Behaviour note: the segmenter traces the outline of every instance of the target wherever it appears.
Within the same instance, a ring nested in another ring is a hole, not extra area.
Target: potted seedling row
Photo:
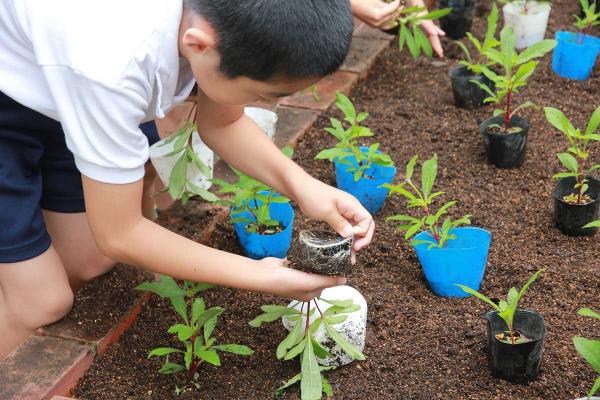
[[[325,149],[317,154],[316,159],[327,159],[335,164],[337,187],[355,196],[372,215],[378,213],[384,204],[388,191],[382,185],[393,181],[396,171],[392,160],[389,155],[382,153],[379,149],[379,143],[375,143],[367,147],[358,145],[361,138],[373,137],[373,132],[368,128],[360,124],[368,117],[368,113],[362,112],[358,114],[352,102],[342,92],[336,92],[336,106],[344,115],[344,123],[335,118],[330,118],[331,126],[324,130],[336,138],[338,142],[333,148]]]
[[[252,350],[247,346],[236,344],[216,344],[216,340],[212,335],[217,323],[219,315],[223,313],[224,309],[220,307],[207,308],[203,299],[198,294],[213,287],[212,285],[184,281],[181,286],[172,278],[165,276],[161,276],[157,282],[145,282],[136,287],[136,290],[149,291],[161,297],[169,299],[174,311],[180,319],[178,323],[174,324],[168,329],[168,333],[175,335],[180,343],[181,347],[159,347],[154,349],[148,354],[148,358],[157,357],[164,357],[165,361],[158,373],[173,376],[176,382],[175,391],[177,395],[189,389],[200,390],[199,375],[200,368],[204,365],[209,364],[216,366],[221,366],[220,351],[245,356],[253,354]]]
[[[487,57],[498,64],[503,71],[502,75],[498,74],[487,67],[482,66],[482,73],[495,84],[496,92],[483,83],[474,82],[488,93],[489,97],[483,100],[487,103],[502,104],[502,108],[494,111],[494,117],[484,121],[480,126],[480,132],[483,139],[486,155],[488,162],[499,168],[513,168],[521,166],[525,159],[527,140],[529,129],[529,121],[516,115],[517,112],[525,108],[536,106],[530,101],[526,101],[515,107],[513,96],[517,94],[527,83],[528,78],[533,74],[539,62],[536,60],[552,50],[557,43],[553,40],[542,40],[520,53],[515,50],[515,35],[511,27],[506,27],[501,31],[500,50],[490,48],[486,53]]]
[[[391,193],[400,195],[406,199],[408,208],[418,208],[421,216],[405,215],[388,216],[387,221],[401,224],[396,228],[403,233],[406,240],[413,238],[410,243],[415,249],[426,279],[434,293],[439,296],[452,297],[464,297],[469,296],[454,285],[458,283],[463,284],[475,289],[479,288],[484,275],[491,238],[491,233],[483,229],[471,227],[460,227],[471,223],[469,214],[455,220],[449,217],[442,219],[457,202],[451,201],[441,205],[436,211],[432,207],[436,199],[445,192],[433,192],[437,171],[437,156],[436,155],[424,162],[421,169],[421,188],[417,186],[412,179],[418,157],[414,156],[407,164],[404,180],[397,185],[387,185]]]
[[[600,400],[600,397],[593,397],[600,389],[600,340],[596,339],[589,339],[581,337],[574,337],[573,340],[574,345],[579,354],[591,365],[598,375],[595,381],[586,398],[582,398],[577,400]],[[578,311],[579,315],[593,318],[600,321],[600,314],[589,308],[583,308]]]
[[[503,10],[505,25],[511,27],[515,33],[516,37],[516,48],[523,49],[531,46],[543,40],[544,38],[551,9],[550,1],[520,0],[500,0],[504,3]]]
[[[267,257],[285,258],[290,247],[294,217],[294,212],[289,199],[277,193],[273,189],[233,168],[238,182],[230,183],[220,179],[212,179],[219,188],[218,193],[225,195],[233,195],[232,199],[225,197],[216,202],[230,207],[230,221],[233,225],[240,244],[248,256],[254,259],[261,259]],[[282,150],[289,158],[292,154],[292,147],[287,147]]]
[[[595,2],[590,4],[589,0],[580,0],[583,13],[582,17],[575,15],[576,21],[574,25],[579,32],[575,33],[564,31],[558,31],[555,35],[558,44],[554,52],[552,65],[553,71],[562,77],[578,80],[584,80],[588,79],[594,67],[598,53],[600,53],[600,38],[594,36],[590,33],[594,26],[600,26],[600,4]]]
[[[600,164],[590,164],[590,143],[600,141],[600,106],[594,111],[584,132],[575,128],[564,114],[556,108],[546,107],[544,111],[548,122],[564,134],[569,144],[567,151],[556,155],[566,170],[554,175],[558,182],[553,192],[555,221],[557,226],[563,233],[573,236],[592,236],[599,229],[592,224],[600,215],[600,181],[590,176],[595,170],[600,170]]]
[[[528,288],[545,269],[541,269],[535,273],[519,291],[514,287],[509,290],[507,300],[502,300],[496,303],[477,291],[467,286],[458,284],[457,286],[466,293],[472,295],[490,305],[494,309],[485,315],[487,323],[487,351],[492,372],[495,377],[507,380],[512,383],[523,384],[537,379],[541,365],[546,331],[546,327],[543,317],[539,314],[533,311],[518,309],[519,302]]]
[[[440,8],[447,8],[451,9],[451,12],[440,18],[440,24],[442,29],[448,37],[455,40],[464,37],[471,29],[473,21],[476,1],[474,0],[440,0],[439,3]]]
[[[466,33],[469,40],[477,51],[477,58],[474,58],[466,45],[459,41],[456,42],[464,52],[466,58],[458,63],[461,65],[455,67],[450,70],[449,74],[451,81],[454,98],[456,106],[464,108],[475,108],[483,105],[488,93],[479,86],[476,82],[487,86],[491,91],[495,91],[495,84],[482,73],[482,66],[489,67],[494,63],[487,58],[486,54],[488,50],[499,46],[500,42],[495,38],[498,18],[498,9],[494,2],[491,11],[487,19],[487,29],[482,43],[469,32]]]

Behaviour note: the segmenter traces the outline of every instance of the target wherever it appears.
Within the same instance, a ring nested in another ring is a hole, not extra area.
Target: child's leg
[[[5,264],[0,263],[0,361],[39,327],[49,324],[58,320],[68,313],[73,303],[73,294],[70,288],[66,273],[60,260],[54,248],[50,248],[37,257],[24,261]]]

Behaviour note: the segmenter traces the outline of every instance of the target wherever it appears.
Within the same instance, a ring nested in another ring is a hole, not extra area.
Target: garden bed
[[[437,182],[458,202],[454,216],[471,213],[473,225],[486,228],[494,235],[481,291],[493,298],[503,296],[510,286],[520,286],[533,272],[543,267],[548,269],[527,294],[523,306],[543,314],[548,330],[541,377],[527,386],[514,386],[490,377],[485,351],[485,306],[473,299],[460,300],[435,297],[427,286],[414,252],[384,218],[405,210],[398,198],[390,198],[376,219],[378,226],[373,244],[360,255],[358,266],[348,282],[364,295],[369,306],[365,360],[326,374],[338,399],[572,399],[585,395],[595,374],[573,348],[572,336],[597,336],[597,324],[576,315],[580,307],[600,308],[600,248],[597,237],[575,238],[564,236],[554,225],[552,211],[552,176],[559,166],[555,154],[564,148],[564,139],[546,121],[541,111],[526,111],[532,125],[526,163],[518,170],[499,170],[487,164],[478,129],[479,122],[491,114],[491,106],[472,111],[455,108],[447,72],[460,52],[450,44],[448,65],[426,61],[412,61],[407,54],[400,55],[394,43],[377,61],[371,79],[361,82],[351,97],[358,109],[371,113],[367,123],[397,165],[404,165],[415,152],[426,158],[437,152],[440,166]],[[299,371],[297,362],[277,362],[274,349],[286,334],[277,322],[252,329],[247,323],[260,313],[260,305],[286,300],[226,289],[213,289],[204,295],[207,305],[226,308],[214,333],[218,343],[237,343],[249,346],[256,352],[250,357],[222,355],[222,367],[202,367],[200,376],[201,394],[185,393],[176,398],[172,378],[156,374],[162,360],[145,358],[152,348],[177,344],[166,331],[176,318],[168,303],[153,296],[134,326],[104,355],[99,357],[74,392],[78,399],[273,399],[274,390]],[[577,126],[583,126],[600,99],[600,68],[585,82],[563,80],[550,71],[551,56],[545,56],[524,95],[537,103],[562,109]],[[309,173],[335,186],[333,167],[327,162],[314,160],[315,154],[334,143],[323,131],[331,116],[340,114],[332,111],[321,117],[299,144],[294,157]],[[169,216],[169,227],[197,241],[204,222],[201,207],[190,207],[186,212]],[[574,1],[554,1],[548,36],[570,24],[572,14],[576,12]],[[221,249],[241,253],[232,227],[224,222],[218,224],[208,244]],[[286,400],[300,398],[296,387],[283,396]],[[310,225],[297,211],[296,228]],[[474,31],[481,32],[482,18],[475,19]]]

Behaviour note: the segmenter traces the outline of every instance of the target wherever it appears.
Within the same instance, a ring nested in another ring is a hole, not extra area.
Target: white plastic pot
[[[332,326],[351,343],[361,351],[364,349],[366,337],[367,307],[366,299],[355,289],[349,286],[338,286],[326,289],[322,292],[321,299],[344,300],[352,299],[354,303],[360,305],[360,309],[348,315],[347,319],[343,323]],[[343,351],[339,345],[331,340],[327,335],[324,327],[322,324],[315,334],[315,339],[324,347],[328,350],[331,356],[325,359],[317,358],[320,364],[326,366],[334,366],[339,367],[351,363],[353,360],[348,354]],[[295,326],[295,322],[289,320],[284,316],[282,320],[284,327],[289,331]],[[323,312],[332,306],[328,303],[317,300],[320,310]],[[310,318],[311,322],[320,316],[316,309]],[[303,317],[301,321],[304,330],[306,319]],[[300,311],[301,303],[294,307]],[[314,308],[314,301],[310,304]]]
[[[503,10],[505,25],[512,28],[516,37],[516,47],[519,49],[527,48],[544,39],[551,8],[549,3],[540,2],[528,0],[528,1],[521,0],[509,3],[504,6]]]
[[[245,114],[249,117],[264,131],[271,140],[273,139],[275,134],[278,117],[276,113],[272,111],[261,108],[253,107],[245,107]]]

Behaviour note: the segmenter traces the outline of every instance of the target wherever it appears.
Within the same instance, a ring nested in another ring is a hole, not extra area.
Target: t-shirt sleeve
[[[43,66],[44,73],[57,108],[58,116],[64,130],[67,146],[73,154],[77,168],[85,176],[104,183],[123,184],[135,182],[144,176],[144,164],[148,160],[149,148],[147,139],[138,127],[145,117],[148,106],[145,84],[137,82],[127,87],[122,85],[116,86],[107,85],[89,78],[67,67],[61,66]]]

